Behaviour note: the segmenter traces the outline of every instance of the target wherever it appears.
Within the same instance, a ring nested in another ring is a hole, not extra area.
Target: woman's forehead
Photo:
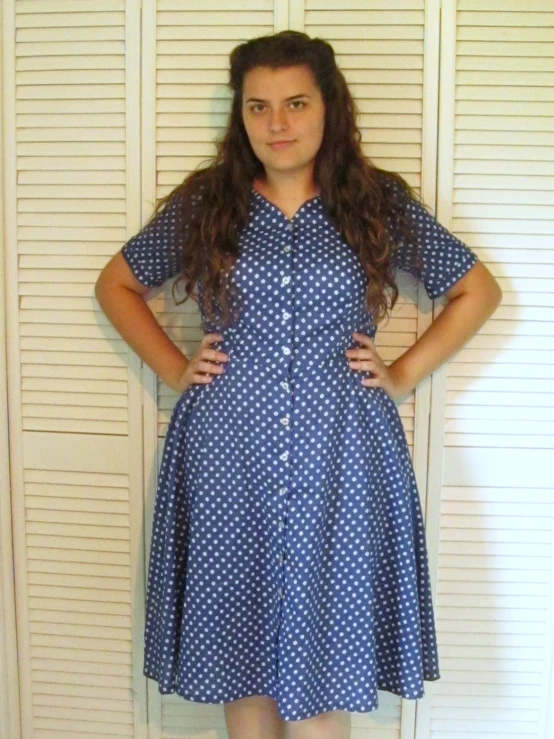
[[[298,97],[304,95],[313,96],[315,84],[308,67],[298,65],[298,66],[273,69],[268,67],[255,67],[246,73],[243,86],[243,94],[245,98],[253,97],[259,100],[265,100],[271,95],[279,99]]]

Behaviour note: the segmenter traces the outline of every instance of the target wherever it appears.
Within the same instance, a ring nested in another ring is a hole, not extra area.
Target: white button
[[[285,487],[281,487],[280,489],[280,493],[282,494],[286,494],[287,490],[287,488]]]
[[[291,251],[291,249],[290,245],[285,245],[284,248],[284,252],[287,253]]]
[[[291,276],[284,276],[282,280],[282,285],[285,285],[289,283],[291,278],[289,277]]]
[[[284,461],[288,460],[289,452],[288,450],[286,451],[280,455],[280,459],[281,459]]]
[[[284,525],[282,519],[279,519],[278,526],[278,528],[281,530],[282,529]]]
[[[280,419],[280,420],[283,425],[288,426],[289,424],[289,418],[290,417],[286,416]]]
[[[289,231],[293,229],[293,223],[291,222],[289,222],[286,227],[286,231],[287,230]]]
[[[287,391],[289,390],[289,386],[288,382],[284,381],[280,383],[282,384],[281,385],[285,391]]]
[[[288,347],[283,347],[283,352],[285,355],[289,355],[291,352],[290,348]]]
[[[286,320],[289,319],[291,317],[291,313],[290,315],[287,311],[284,311],[283,314],[282,318]]]

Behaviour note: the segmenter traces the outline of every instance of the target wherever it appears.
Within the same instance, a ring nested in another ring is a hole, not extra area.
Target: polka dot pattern
[[[358,258],[331,223],[320,195],[306,201],[291,218],[252,188],[249,223],[240,236],[240,254],[233,277],[244,308],[239,322],[222,330],[202,317],[204,332],[219,330],[224,339],[215,345],[230,356],[223,373],[205,385],[193,384],[179,398],[170,418],[159,475],[148,573],[144,674],[158,682],[161,694],[176,693],[189,701],[216,704],[255,694],[275,698],[282,718],[293,722],[330,710],[369,712],[378,708],[378,689],[416,700],[424,695],[424,682],[440,678],[423,517],[408,445],[396,405],[383,389],[363,386],[361,380],[372,373],[351,369],[343,350],[359,345],[351,332],[364,332],[374,339],[376,329],[364,304],[366,277]],[[140,232],[123,247],[123,254],[138,280],[153,287],[178,272],[171,242],[175,213],[168,207],[153,226]],[[434,294],[463,276],[473,261],[467,247],[432,222],[430,216],[414,210],[426,240],[423,280]]]
[[[411,221],[415,227],[416,238],[413,243],[407,243],[400,238],[401,248],[394,252],[391,259],[392,266],[408,272],[422,282],[428,296],[432,299],[444,295],[478,260],[477,255],[463,242],[448,230],[426,211],[422,204],[408,197],[406,205]]]

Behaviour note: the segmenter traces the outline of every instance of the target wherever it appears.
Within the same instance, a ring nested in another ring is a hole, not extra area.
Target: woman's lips
[[[275,149],[277,150],[286,148],[292,145],[296,141],[288,141],[286,142],[270,144],[271,148]]]

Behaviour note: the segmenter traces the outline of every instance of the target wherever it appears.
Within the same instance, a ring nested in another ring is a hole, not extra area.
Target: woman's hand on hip
[[[199,348],[189,360],[181,375],[178,377],[175,390],[182,393],[194,384],[210,384],[213,380],[213,376],[223,374],[224,368],[216,362],[228,362],[229,356],[223,352],[212,348],[211,349],[210,344],[220,341],[224,338],[218,333],[205,333],[202,339]]]
[[[345,350],[345,355],[349,361],[349,365],[351,369],[362,371],[369,371],[374,375],[370,378],[361,378],[362,385],[369,387],[382,387],[394,402],[407,394],[408,389],[403,387],[399,379],[395,374],[393,369],[385,364],[377,352],[373,340],[366,334],[354,332],[353,338],[364,346]]]

